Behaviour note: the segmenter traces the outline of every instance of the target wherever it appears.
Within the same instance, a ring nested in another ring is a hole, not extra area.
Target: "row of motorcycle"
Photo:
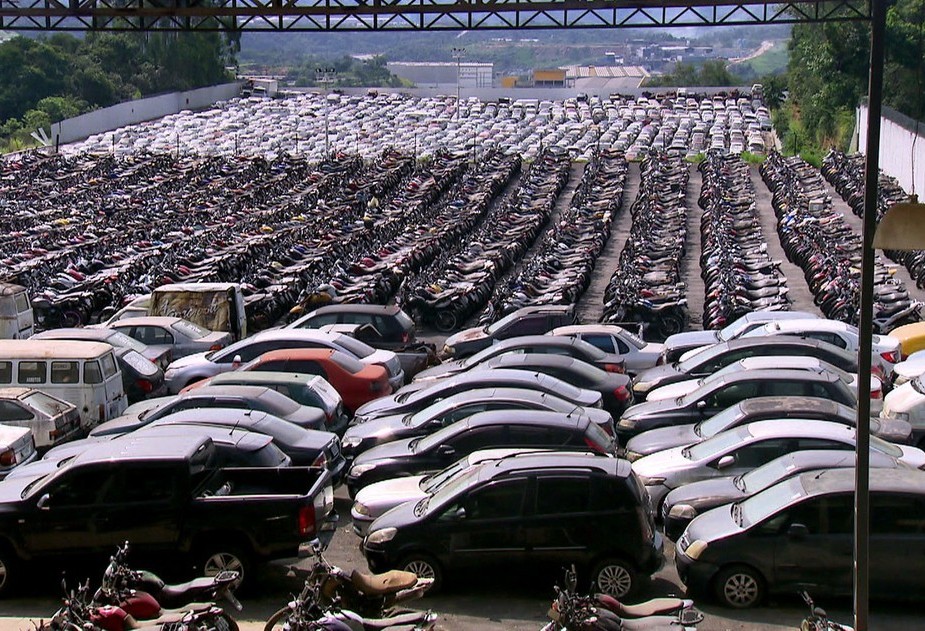
[[[855,214],[862,218],[864,213],[864,180],[865,158],[864,154],[847,154],[832,148],[823,159],[821,173],[847,203]],[[907,201],[908,195],[896,179],[880,171],[878,180],[877,219],[878,223],[888,209],[898,203]],[[888,250],[883,253],[893,261],[906,267],[919,289],[925,289],[925,250],[898,251]]]
[[[778,222],[778,230],[783,247],[789,259],[802,268],[815,302],[827,318],[840,320],[853,325],[858,325],[862,254],[862,241],[858,234],[834,208],[820,172],[797,156],[784,158],[779,152],[771,152],[760,168],[761,175],[773,194],[772,203]],[[874,267],[874,329],[880,333],[885,333],[901,324],[917,320],[918,303],[911,299],[901,280],[895,277],[895,270],[888,269],[877,256]]]
[[[621,206],[628,166],[627,160],[621,152],[606,150],[594,155],[584,168],[582,178],[571,199],[569,207],[561,213],[555,225],[545,233],[532,256],[523,264],[516,276],[498,290],[480,318],[479,324],[489,324],[522,307],[545,304],[576,304],[590,284],[595,264],[610,236],[614,216]]]
[[[747,313],[757,310],[788,310],[790,303],[785,275],[779,269],[780,262],[773,261],[769,256],[756,205],[755,192],[750,179],[750,166],[737,156],[710,151],[698,167],[702,174],[703,183],[698,202],[703,211],[701,218],[701,246],[700,267],[705,286],[703,325],[705,329],[719,329]]]
[[[631,207],[632,223],[630,233],[604,294],[604,313],[601,321],[609,323],[639,323],[647,340],[663,340],[670,335],[681,332],[689,323],[685,286],[681,274],[681,263],[685,258],[687,233],[687,210],[685,198],[689,174],[687,165],[681,158],[661,152],[651,152],[640,164],[641,181],[638,194]]]

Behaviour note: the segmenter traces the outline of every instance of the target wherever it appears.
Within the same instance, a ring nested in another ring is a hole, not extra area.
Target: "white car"
[[[893,376],[893,386],[897,387],[906,383],[921,375],[925,374],[925,349],[911,354],[905,360],[895,364]]]
[[[882,417],[907,421],[912,425],[913,443],[921,448],[925,448],[925,377],[919,376],[895,388],[885,397],[880,415]]]
[[[857,396],[857,375],[845,371],[829,363],[817,358],[796,356],[761,356],[741,359],[708,376],[697,379],[689,379],[652,389],[647,397],[647,401],[653,401],[676,398],[692,392],[704,384],[721,378],[726,375],[743,371],[781,369],[804,370],[820,373],[831,372],[838,375],[852,390]],[[881,380],[872,374],[870,386],[871,412],[877,415],[880,411],[883,397]]]
[[[741,337],[751,337],[781,335],[788,335],[821,340],[855,353],[859,350],[859,333],[857,327],[836,320],[818,319],[798,319],[770,322],[752,330]],[[872,339],[871,367],[874,374],[888,382],[892,379],[894,366],[901,358],[900,341],[892,336],[873,334]]]
[[[602,324],[588,324],[586,325],[572,325],[559,327],[549,331],[547,335],[576,337],[595,346],[607,353],[619,354],[624,360],[626,371],[633,374],[645,369],[654,367],[664,349],[664,344],[648,342],[637,335],[619,326]]]

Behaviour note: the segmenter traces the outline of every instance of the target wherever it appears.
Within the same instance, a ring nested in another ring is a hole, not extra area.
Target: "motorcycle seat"
[[[160,615],[157,619],[143,621],[145,626],[161,626],[181,622],[190,612],[204,612],[209,610],[216,605],[213,603],[191,603],[182,608],[171,610],[162,610]]]
[[[398,614],[385,618],[363,618],[363,627],[367,631],[371,629],[382,630],[395,631],[396,628],[400,628],[404,625],[408,625],[414,628],[421,628],[418,626],[427,619],[428,615],[426,612],[409,612],[411,613]]]
[[[192,591],[202,591],[207,589],[216,583],[213,577],[200,577],[184,583],[173,585],[164,585],[162,591],[165,597],[163,600],[170,601],[182,597],[183,595]]]
[[[351,573],[351,581],[355,588],[365,594],[373,596],[391,594],[410,587],[417,583],[418,579],[417,574],[398,570],[392,570],[381,574],[371,575],[355,570]]]

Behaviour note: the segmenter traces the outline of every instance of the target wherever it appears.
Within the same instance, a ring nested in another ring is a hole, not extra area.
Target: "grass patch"
[[[772,48],[758,56],[741,64],[748,67],[758,76],[763,76],[773,74],[780,74],[786,70],[789,57],[789,52],[787,46],[787,41],[775,41]]]
[[[740,155],[742,160],[749,164],[754,164],[759,165],[763,163],[766,159],[766,155],[762,154],[758,154],[746,151],[743,151]]]

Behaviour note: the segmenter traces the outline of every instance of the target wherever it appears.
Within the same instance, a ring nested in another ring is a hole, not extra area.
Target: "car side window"
[[[318,375],[324,377],[328,377],[326,372],[319,362],[308,360],[301,360],[295,361],[291,360],[286,362],[284,368],[266,368],[266,370],[283,370],[305,374]]]
[[[587,512],[591,501],[591,490],[590,479],[586,477],[542,477],[537,479],[535,515],[560,515],[565,514]]]
[[[503,438],[506,432],[504,426],[493,426],[491,427],[484,427],[466,431],[449,438],[446,443],[453,447],[460,454],[466,454],[484,448],[495,441],[500,445],[503,445]]]
[[[139,326],[134,328],[134,338],[139,341],[149,345],[172,345],[174,342],[174,336],[164,328],[151,326]]]
[[[47,366],[47,362],[43,361],[21,361],[19,364],[19,373],[18,382],[21,384],[42,384],[46,381]]]
[[[505,339],[516,336],[535,335],[546,333],[550,328],[548,323],[546,317],[528,317],[522,320],[514,322],[496,336],[500,339]]]
[[[110,471],[106,469],[94,469],[92,470],[76,471],[60,480],[49,490],[50,498],[47,505],[53,508],[88,506],[96,503],[98,498],[104,492],[111,480],[112,476]]]
[[[871,520],[871,535],[918,535],[925,534],[925,499],[919,497],[894,494],[882,494],[878,493],[871,496],[871,514],[876,515],[876,519]]]
[[[801,396],[805,395],[807,388],[806,382],[800,381],[778,380],[770,380],[763,383],[762,392],[762,396]]]
[[[463,503],[467,520],[481,520],[504,519],[519,517],[522,513],[527,483],[527,479],[519,479],[490,484],[469,493]]]
[[[310,321],[305,324],[305,328],[320,328],[324,326],[335,324],[338,322],[338,314],[324,314],[313,317]],[[341,322],[350,323],[352,321],[341,315]]]
[[[828,399],[834,398],[840,401],[840,397],[833,397],[832,394],[826,384],[822,383],[811,383],[806,394],[810,396]],[[850,405],[855,405],[852,401]]]
[[[79,364],[75,361],[51,361],[51,382],[55,384],[75,383],[79,382]]]
[[[799,438],[795,450],[799,451],[806,450],[839,450],[854,451],[854,447],[849,444],[830,440],[806,438]]]
[[[825,497],[823,503],[823,520],[821,534],[838,535],[852,535],[854,531],[854,500],[851,494],[838,495]],[[872,522],[877,521],[875,518]]]
[[[34,415],[29,411],[13,401],[5,400],[0,400],[0,422],[15,421],[25,421],[34,419]]]
[[[537,427],[533,427],[522,425],[513,425],[509,427],[508,436],[508,444],[515,446],[532,447],[561,446],[568,443],[570,436],[569,432],[557,429]]]
[[[95,384],[102,383],[102,374],[99,362],[94,360],[85,362],[84,367],[84,379],[87,384]]]
[[[789,439],[771,439],[756,442],[738,449],[733,452],[736,466],[742,468],[753,468],[761,466],[774,459],[786,454],[793,450],[793,441]]]
[[[601,334],[582,334],[579,339],[590,344],[607,353],[615,353],[614,345],[612,336]],[[628,349],[624,350],[620,349],[619,353],[624,353],[628,352]]]
[[[100,499],[102,504],[116,504],[162,502],[170,500],[174,495],[178,483],[177,468],[168,466],[139,468],[121,467],[115,475],[112,483]]]
[[[264,353],[275,349],[276,345],[271,342],[256,342],[244,346],[236,351],[226,353],[217,363],[232,363],[235,357],[240,356],[242,362],[248,362],[258,357]]]
[[[726,385],[721,387],[706,400],[707,406],[711,408],[727,408],[745,399],[758,397],[759,383],[755,382],[740,382]]]
[[[207,398],[198,397],[194,398],[190,398],[177,401],[172,405],[168,405],[169,409],[168,414],[171,414],[182,411],[214,406],[214,398]],[[164,416],[163,412],[157,416]]]

